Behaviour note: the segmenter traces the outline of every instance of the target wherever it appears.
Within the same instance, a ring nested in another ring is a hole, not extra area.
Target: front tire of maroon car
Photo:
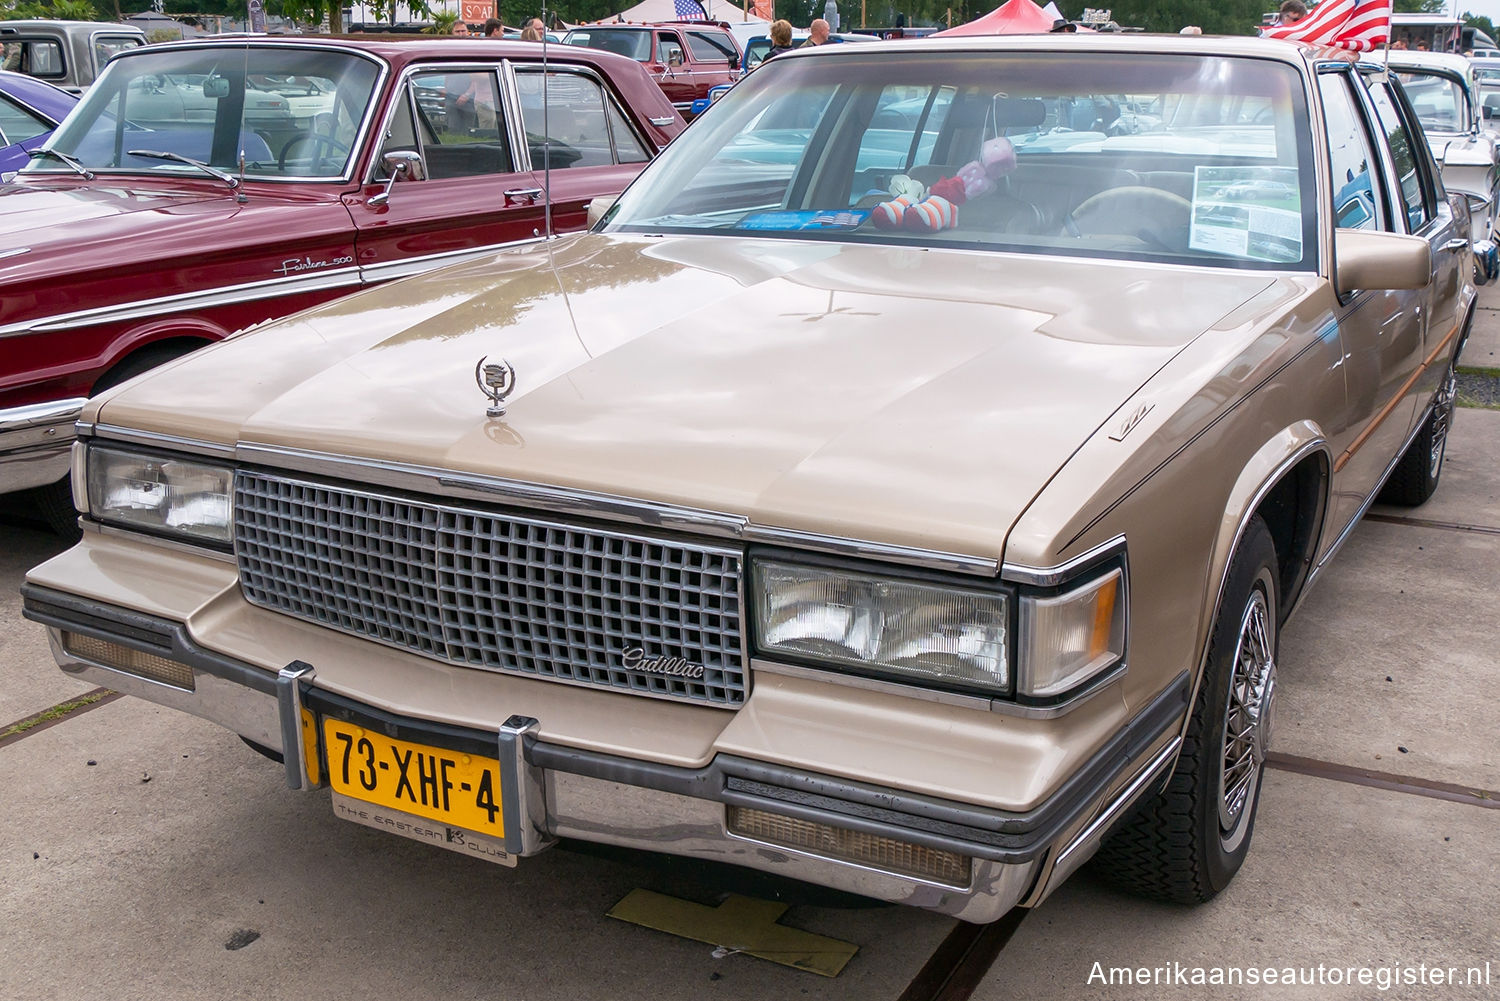
[[[1271,734],[1276,697],[1277,595],[1277,560],[1271,534],[1258,515],[1250,521],[1233,558],[1210,641],[1206,669],[1176,767],[1163,792],[1137,809],[1109,838],[1094,859],[1094,870],[1109,881],[1143,896],[1185,904],[1203,903],[1226,887],[1248,855]]]

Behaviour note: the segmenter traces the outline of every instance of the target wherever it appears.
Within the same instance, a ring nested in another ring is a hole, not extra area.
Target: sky
[[[1479,16],[1488,16],[1493,23],[1500,24],[1500,0],[1458,0],[1457,7],[1457,13],[1461,15],[1466,12]],[[1448,9],[1451,13],[1455,5],[1450,1]]]

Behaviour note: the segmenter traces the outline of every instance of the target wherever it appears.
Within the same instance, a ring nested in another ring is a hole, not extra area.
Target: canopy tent
[[[972,21],[936,33],[933,37],[971,35],[1034,33],[1050,32],[1056,20],[1031,0],[1007,0],[1000,7]]]

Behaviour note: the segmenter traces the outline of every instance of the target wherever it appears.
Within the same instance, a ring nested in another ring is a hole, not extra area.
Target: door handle
[[[1443,245],[1442,249],[1451,252],[1457,252],[1469,248],[1469,240],[1462,238],[1455,238]]]
[[[526,188],[522,189],[509,189],[504,191],[503,194],[507,201],[526,199],[533,201],[542,196],[543,192],[543,188]]]

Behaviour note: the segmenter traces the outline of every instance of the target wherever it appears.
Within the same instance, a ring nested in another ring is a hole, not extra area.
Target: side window
[[[440,122],[444,121],[444,95],[436,80],[430,78],[425,80],[418,79],[404,91],[387,127],[374,168],[376,179],[385,180],[391,175],[384,162],[384,154],[395,151],[420,152],[421,147],[418,142],[418,120],[422,136],[430,143]]]
[[[1352,90],[1350,76],[1347,72],[1319,74],[1318,81],[1323,99],[1329,144],[1335,224],[1340,228],[1363,229],[1383,229],[1386,225],[1384,207],[1380,198],[1377,161]]]
[[[738,62],[738,57],[729,38],[705,32],[689,30],[686,35],[694,60],[701,62],[718,63]]]
[[[17,104],[7,97],[0,95],[0,143],[9,145],[26,141],[51,130],[52,126],[25,108]]]
[[[42,78],[59,78],[65,76],[65,67],[61,46],[54,40],[31,39],[22,41],[4,43],[3,48],[3,62],[0,68]]]
[[[413,76],[411,88],[423,117],[421,140],[429,178],[436,179],[476,176],[514,172],[514,160],[506,138],[506,127],[496,71],[476,70],[418,73]],[[442,99],[440,114],[435,99],[439,93]]]
[[[1415,140],[1399,113],[1388,90],[1389,85],[1373,80],[1369,90],[1392,154],[1398,178],[1397,196],[1408,223],[1409,231],[1415,233],[1431,219],[1431,207],[1424,199],[1422,177],[1413,143],[1425,141],[1419,135]]]
[[[619,162],[642,162],[649,157],[598,81],[580,73],[560,71],[543,72],[531,69],[518,71],[516,77],[526,134],[534,169],[542,169],[547,162],[552,169],[609,165]]]
[[[681,43],[674,37],[669,35],[658,35],[658,61],[667,65],[681,65],[685,60]]]

